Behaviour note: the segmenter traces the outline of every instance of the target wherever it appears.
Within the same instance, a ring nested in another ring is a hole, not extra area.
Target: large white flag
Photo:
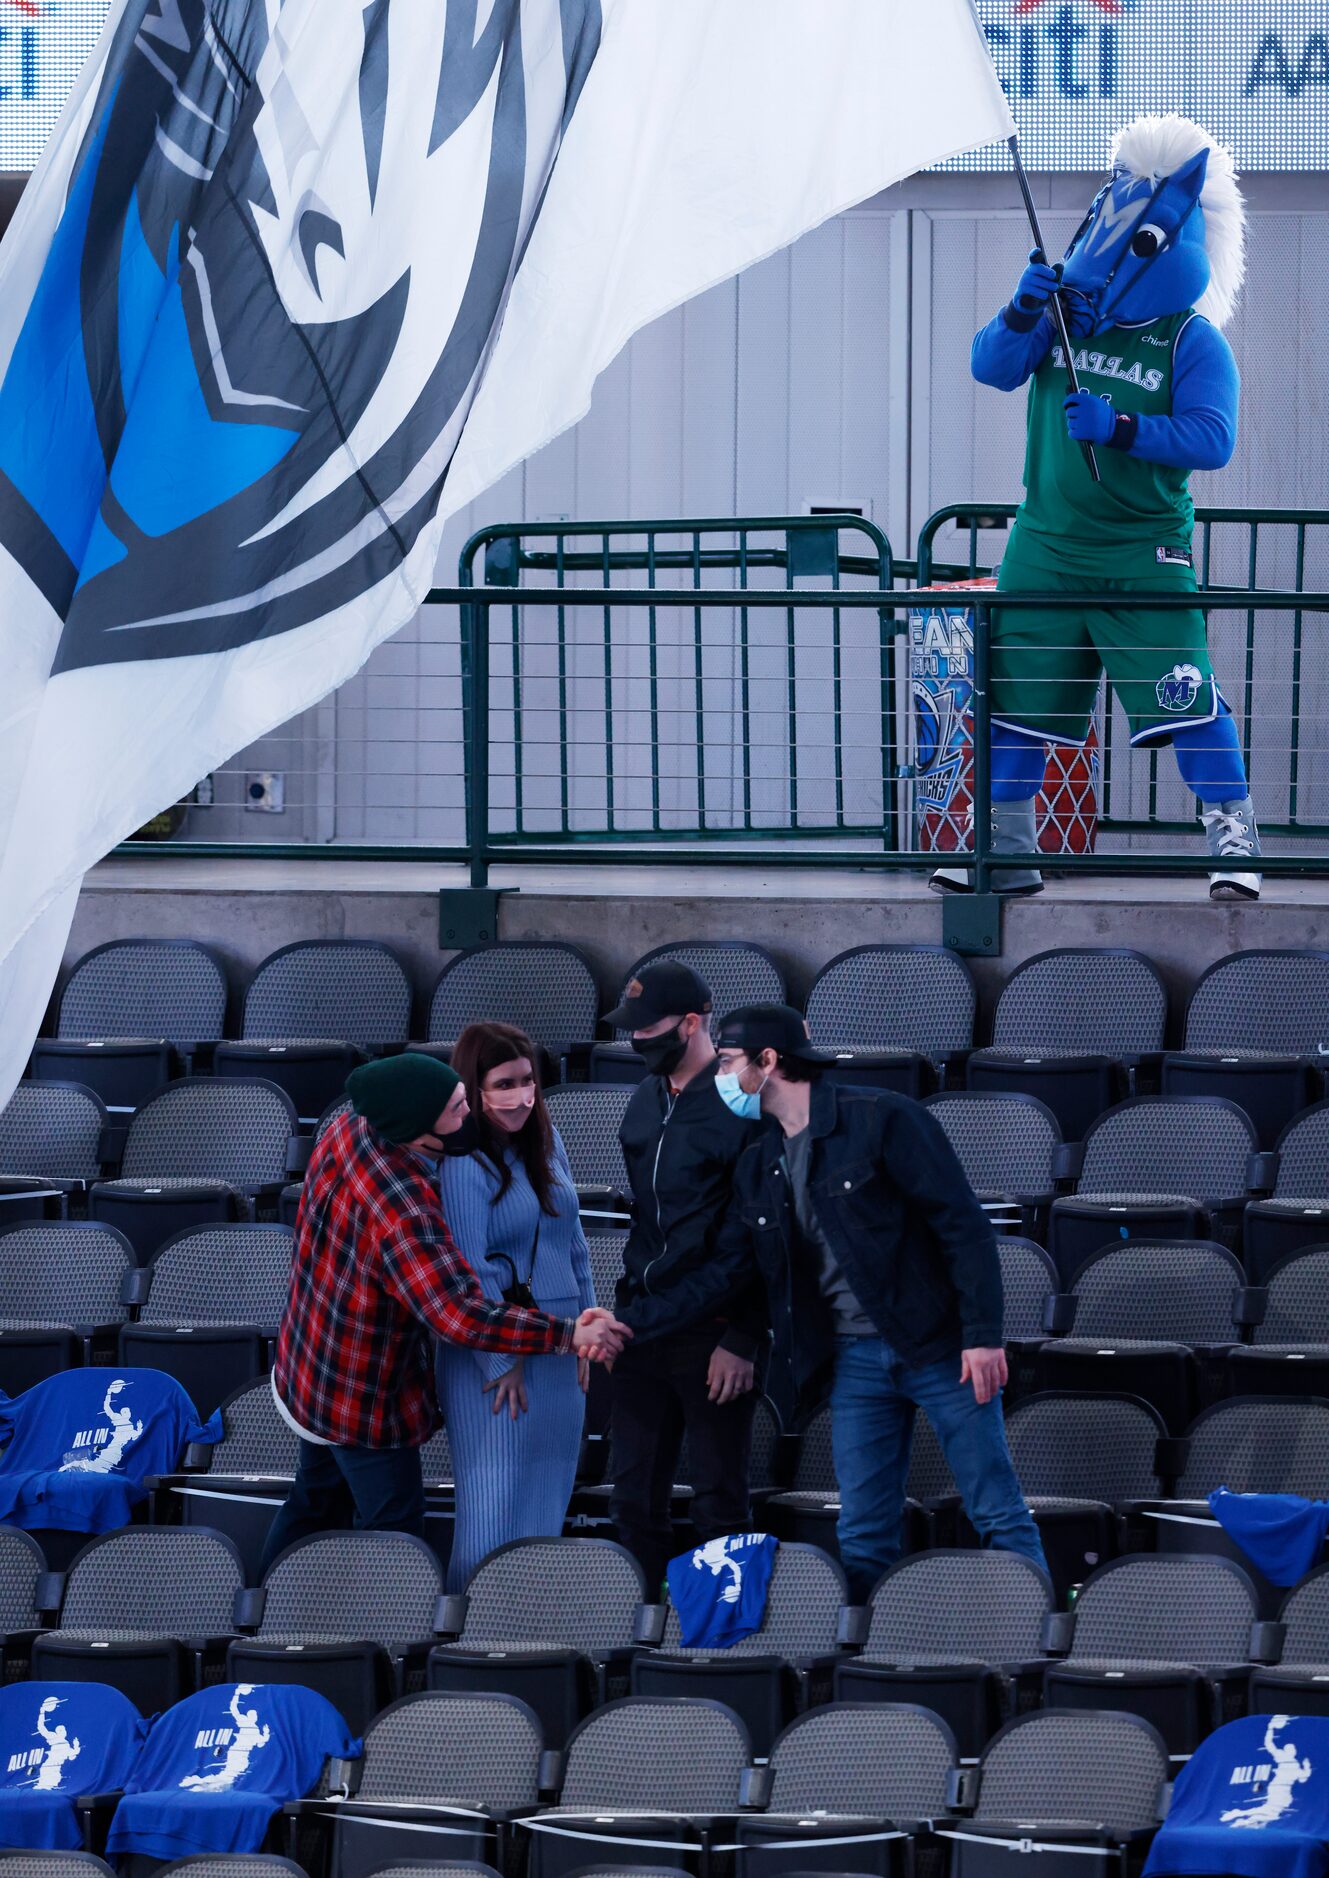
[[[1014,128],[968,0],[456,0],[120,0],[0,249],[0,1103],[20,1074],[58,967],[82,873],[209,770],[349,677],[422,603],[446,517],[586,412],[594,380],[638,327],[914,170]]]

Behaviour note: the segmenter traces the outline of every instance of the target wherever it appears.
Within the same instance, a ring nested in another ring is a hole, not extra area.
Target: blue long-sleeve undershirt
[[[1128,455],[1182,469],[1214,470],[1223,467],[1232,457],[1236,441],[1240,378],[1235,359],[1223,335],[1200,315],[1185,324],[1175,347],[1171,415],[1138,414],[1135,437]],[[971,371],[977,382],[1010,392],[1025,384],[1045,358],[1054,340],[1052,316],[1044,311],[1032,326],[1012,325],[1004,308],[975,337],[971,350]],[[1104,333],[1075,342],[1077,347],[1104,347]]]

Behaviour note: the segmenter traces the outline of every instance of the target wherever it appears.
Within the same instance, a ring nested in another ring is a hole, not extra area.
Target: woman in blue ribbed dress
[[[489,1298],[527,1302],[519,1287],[525,1286],[542,1311],[571,1318],[595,1303],[587,1248],[566,1153],[549,1119],[539,1086],[535,1047],[521,1032],[505,1024],[485,1023],[466,1027],[453,1051],[452,1066],[464,1080],[480,1144],[473,1154],[443,1160],[440,1173],[442,1206],[453,1238]],[[447,1589],[462,1592],[474,1568],[490,1550],[513,1539],[561,1534],[574,1480],[583,1427],[586,1366],[556,1355],[518,1359],[492,1357],[441,1343],[437,1355],[438,1390],[453,1455],[456,1485],[456,1524]]]

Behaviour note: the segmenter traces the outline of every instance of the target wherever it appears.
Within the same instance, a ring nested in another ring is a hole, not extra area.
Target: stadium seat
[[[1253,1283],[1261,1284],[1280,1260],[1307,1246],[1320,1242],[1329,1232],[1329,1102],[1322,1102],[1290,1122],[1280,1137],[1270,1163],[1273,1173],[1271,1197],[1252,1200],[1245,1211],[1245,1254],[1247,1271]]]
[[[1009,1551],[936,1549],[896,1563],[879,1580],[869,1604],[862,1653],[839,1664],[833,1677],[836,1701],[913,1703],[935,1712],[953,1732],[961,1757],[972,1758],[1021,1698],[1036,1688],[1043,1657],[1042,1636],[1053,1603],[1049,1579],[1029,1561]]]
[[[944,1130],[969,1182],[996,1225],[1041,1241],[1056,1184],[1058,1163],[1063,1150],[1060,1129],[1051,1111],[1034,1098],[1009,1092],[978,1094],[956,1091],[929,1097],[924,1104]]]
[[[627,995],[628,986],[649,966],[668,961],[682,964],[699,974],[712,993],[711,1029],[714,1034],[721,1019],[735,1008],[754,1003],[783,1003],[787,997],[783,974],[773,958],[761,946],[740,940],[681,941],[658,947],[639,958],[625,974],[615,1006]],[[645,1074],[645,1064],[631,1047],[630,1032],[620,1030],[612,1043],[595,1045],[589,1056],[589,1079],[595,1083],[637,1084]]]
[[[563,1141],[585,1219],[624,1221],[628,1204],[628,1178],[619,1141],[619,1129],[632,1091],[628,1087],[562,1087],[548,1091],[547,1104],[550,1119]]]
[[[407,1675],[418,1676],[435,1633],[443,1580],[436,1554],[421,1540],[399,1532],[353,1531],[318,1534],[285,1550],[269,1569],[260,1588],[246,1591],[236,1603],[236,1630],[249,1633],[234,1640],[227,1656],[227,1674],[232,1680],[298,1682],[323,1693],[356,1732],[361,1732],[374,1714],[406,1689]]]
[[[89,1215],[117,1227],[134,1246],[140,1263],[147,1263],[165,1241],[190,1227],[227,1223],[252,1216],[257,1202],[273,1202],[293,1163],[297,1115],[286,1093],[267,1081],[189,1077],[169,1085],[134,1113],[129,1123],[117,1178],[94,1182],[89,1194]]]
[[[456,1859],[440,1861],[414,1860],[381,1868],[375,1872],[375,1878],[503,1878],[494,1868],[481,1862]],[[216,1878],[225,1878],[225,1874],[218,1874]]]
[[[511,1696],[420,1693],[397,1700],[376,1716],[364,1731],[362,1762],[348,1773],[352,1797],[339,1805],[331,1822],[318,1804],[298,1803],[287,1810],[303,1828],[310,1825],[329,1841],[326,1878],[366,1878],[407,1860],[414,1876],[420,1856],[432,1854],[450,1872],[456,1860],[470,1874],[509,1869],[509,1847],[518,1836],[510,1821],[536,1807],[540,1796],[542,1751],[539,1723],[533,1713]]]
[[[119,1346],[121,1362],[163,1369],[177,1377],[205,1415],[267,1368],[290,1287],[291,1230],[278,1224],[239,1224],[187,1230],[161,1245],[150,1265],[131,1271],[126,1284],[127,1301],[134,1305],[134,1321],[121,1327]]]
[[[245,1583],[256,1584],[261,1556],[271,1522],[294,1477],[298,1450],[297,1436],[276,1409],[268,1376],[240,1388],[220,1405],[223,1434],[215,1446],[189,1449],[184,1458],[185,1471],[161,1476],[155,1482],[154,1523],[218,1529],[232,1542],[243,1563]]]
[[[54,1038],[39,1038],[33,1049],[30,1072],[34,1079],[75,1082],[92,1088],[110,1110],[133,1110],[173,1075],[190,1068],[197,1048],[224,1036],[227,988],[219,958],[205,946],[191,941],[140,938],[108,942],[84,955],[73,968],[60,994]]]
[[[585,1480],[592,1483],[603,1479],[611,1408],[611,1379],[604,1365],[592,1365],[586,1397],[584,1446],[580,1473]],[[596,1304],[613,1310],[616,1300],[616,1287],[625,1267],[623,1257],[628,1235],[621,1227],[600,1226],[586,1232]]]
[[[1165,1093],[1179,1095],[1219,1095],[1238,1103],[1253,1120],[1262,1148],[1271,1148],[1288,1122],[1323,1092],[1323,1014],[1329,1003],[1329,951],[1255,950],[1234,953],[1211,966],[1195,985],[1188,1008],[1183,1049],[1164,1058],[1162,1084]]]
[[[1257,1665],[1250,1676],[1249,1707],[1251,1714],[1287,1712],[1329,1716],[1329,1564],[1310,1572],[1286,1593],[1278,1611],[1279,1652],[1276,1664]]]
[[[815,1547],[785,1542],[777,1550],[760,1629],[723,1649],[683,1648],[676,1608],[659,1606],[659,1648],[641,1652],[632,1663],[632,1693],[645,1697],[698,1696],[724,1703],[741,1718],[756,1755],[767,1756],[778,1732],[798,1712],[829,1697],[834,1667],[843,1655],[847,1589],[839,1565]]]
[[[760,1522],[783,1541],[812,1545],[834,1558],[838,1556],[837,1526],[841,1504],[832,1448],[830,1409],[823,1406],[806,1423],[801,1432],[781,1440],[777,1490],[763,1498],[760,1508]],[[930,1499],[953,1497],[954,1489],[930,1424],[924,1414],[915,1416],[906,1488],[905,1549],[910,1552],[926,1544]],[[786,1455],[792,1449],[792,1464]]]
[[[600,1836],[613,1843],[614,1864],[632,1870],[636,1864],[627,1841],[643,1840],[642,1864],[653,1864],[659,1853],[652,1840],[695,1848],[675,1860],[690,1871],[698,1862],[717,1822],[736,1815],[751,1749],[741,1723],[732,1711],[715,1701],[683,1698],[660,1700],[634,1696],[597,1710],[574,1730],[565,1753],[559,1806],[538,1815],[530,1832],[529,1878],[565,1878],[596,1862],[593,1842]]]
[[[841,1703],[795,1718],[774,1743],[767,1771],[758,1774],[767,1804],[761,1814],[741,1816],[736,1828],[738,1878],[788,1878],[800,1872],[876,1874],[876,1878],[901,1878],[913,1869],[911,1835],[925,1822],[946,1812],[956,1760],[955,1739],[939,1718],[925,1709],[907,1705]]]
[[[410,1031],[411,991],[404,969],[390,948],[375,940],[303,940],[282,948],[260,963],[245,994],[241,1040],[221,1043],[214,1053],[213,1070],[218,1077],[262,1078],[282,1088],[289,1096],[302,1123],[311,1124],[342,1093],[348,1073],[371,1054],[405,1043]]]
[[[132,1528],[96,1537],[75,1555],[67,1574],[55,1574],[42,1594],[57,1623],[31,1640],[31,1674],[34,1680],[105,1682],[121,1690],[143,1715],[151,1715],[190,1693],[219,1670],[233,1626],[231,1613],[242,1582],[241,1561],[229,1541],[215,1531]]]
[[[303,1868],[292,1860],[275,1854],[255,1853],[213,1853],[192,1855],[158,1866],[156,1878],[209,1878],[306,1878]]]
[[[523,1700],[541,1720],[546,1748],[561,1749],[578,1720],[612,1694],[624,1694],[645,1591],[639,1565],[623,1547],[598,1538],[523,1539],[498,1548],[478,1565],[463,1594],[446,1598],[437,1627],[448,1640],[431,1651],[428,1666],[428,1688],[439,1691],[508,1693]]]
[[[0,1844],[10,1848],[89,1847],[96,1841],[88,1829],[88,1813],[79,1806],[80,1795],[106,1794],[124,1786],[138,1763],[147,1725],[134,1707],[118,1690],[95,1683],[20,1683],[0,1687]]]
[[[1008,1723],[988,1744],[975,1770],[963,1770],[956,1783],[957,1816],[937,1825],[938,1835],[952,1847],[949,1878],[1009,1878],[1011,1856],[1034,1855],[1039,1878],[1079,1878],[1084,1869],[1134,1871],[1139,1865],[1126,1862],[1128,1850],[1138,1854],[1160,1821],[1170,1769],[1165,1745],[1153,1728],[1132,1714],[1047,1712],[1022,1716]]]
[[[1272,1618],[1282,1594],[1258,1573],[1209,1511],[1208,1496],[1221,1486],[1235,1493],[1291,1493],[1314,1499],[1324,1497],[1329,1473],[1329,1400],[1244,1396],[1202,1410],[1179,1445],[1177,1475],[1172,1497],[1144,1510],[1157,1552],[1210,1555],[1239,1564],[1256,1583],[1263,1618]]]
[[[1329,1244],[1299,1250],[1278,1261],[1266,1275],[1264,1285],[1251,1293],[1251,1314],[1255,1321],[1252,1343],[1229,1351],[1228,1378],[1232,1392],[1329,1397]]]
[[[89,1853],[71,1850],[39,1849],[6,1852],[0,1848],[0,1878],[116,1878],[111,1868],[102,1858]]]
[[[1207,1733],[1242,1710],[1250,1667],[1263,1647],[1257,1633],[1257,1591],[1248,1574],[1229,1560],[1197,1556],[1154,1557],[1134,1555],[1104,1564],[1083,1584],[1071,1611],[1058,1613],[1047,1631],[1048,1652],[1060,1659],[1046,1667],[1043,1698],[1047,1707],[1099,1710],[1109,1707],[1138,1714],[1158,1730],[1172,1756],[1186,1757]]]
[[[972,1048],[977,993],[970,969],[961,957],[944,947],[921,945],[866,945],[840,953],[820,971],[807,997],[806,1016],[815,1046],[835,1052],[834,1079],[888,1088],[917,1099],[939,1088],[947,1062]]]
[[[63,1217],[68,1212],[69,1195],[81,1192],[101,1175],[106,1145],[107,1110],[92,1089],[72,1083],[20,1082],[0,1115],[0,1219],[6,1226],[25,1221]]]
[[[46,1560],[42,1548],[31,1535],[13,1526],[0,1525],[0,1685],[27,1675],[32,1637],[41,1626],[40,1599],[45,1593]]]
[[[519,1028],[545,1053],[553,1070],[560,1071],[575,1044],[589,1045],[597,1030],[600,1003],[595,978],[585,956],[573,945],[554,941],[520,940],[498,942],[461,951],[445,965],[433,989],[427,1029],[428,1043],[450,1048],[470,1023],[496,1020]]]
[[[1145,1526],[1139,1508],[1165,1492],[1165,1478],[1160,1471],[1169,1452],[1162,1420],[1148,1403],[1124,1396],[1088,1396],[1051,1392],[1031,1396],[1007,1411],[1006,1436],[1015,1471],[1038,1526],[1058,1603],[1098,1565],[1130,1546]]]
[[[991,1046],[973,1052],[966,1065],[966,1086],[975,1092],[1011,1090],[1040,1099],[1055,1115],[1066,1141],[1080,1141],[1099,1114],[1134,1092],[1136,1068],[1162,1052],[1167,1012],[1167,993],[1157,969],[1140,953],[1123,948],[1081,949],[1063,948],[1035,955],[1016,968],[1002,988],[995,1008]]]
[[[1212,1238],[1235,1249],[1240,1245],[1241,1217],[1255,1169],[1256,1138],[1245,1112],[1221,1098],[1137,1097],[1117,1105],[1092,1126],[1081,1144],[1068,1150],[1067,1168],[1076,1183],[1074,1197],[1059,1197],[1051,1208],[1048,1247],[1063,1281],[1069,1285],[1084,1260],[1108,1243],[1122,1239],[1157,1240]]]
[[[1134,1395],[1153,1404],[1173,1433],[1180,1434],[1203,1405],[1202,1384],[1220,1375],[1222,1359],[1245,1331],[1246,1298],[1241,1267],[1231,1253],[1217,1244],[1193,1241],[1151,1242],[1133,1238],[1124,1245],[1110,1245],[1081,1264],[1071,1286],[1051,1307],[1056,1328],[1068,1332],[1043,1342],[1034,1361],[1034,1388]]]
[[[0,1390],[12,1397],[61,1370],[98,1360],[109,1361],[114,1353],[117,1328],[129,1314],[120,1299],[125,1275],[135,1268],[132,1248],[116,1230],[93,1222],[69,1221],[8,1225],[0,1207]]]
[[[1001,1267],[1003,1299],[1003,1332],[1008,1358],[1008,1381],[1003,1395],[1007,1409],[1029,1390],[1032,1376],[1032,1359],[1047,1334],[1044,1324],[1058,1287],[1057,1272],[1046,1252],[1032,1240],[1003,1234],[996,1240]]]

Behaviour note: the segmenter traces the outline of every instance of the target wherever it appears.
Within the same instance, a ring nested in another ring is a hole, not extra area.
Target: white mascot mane
[[[1170,174],[1205,148],[1210,153],[1200,201],[1205,223],[1205,244],[1211,267],[1211,282],[1195,308],[1220,329],[1232,315],[1244,276],[1245,209],[1231,153],[1198,124],[1178,114],[1140,116],[1117,133],[1110,148],[1112,165],[1139,177],[1157,180]]]

